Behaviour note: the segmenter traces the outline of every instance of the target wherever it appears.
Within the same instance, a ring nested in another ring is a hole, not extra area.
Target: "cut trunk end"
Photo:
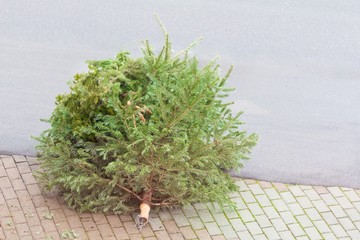
[[[146,192],[143,196],[143,198],[140,205],[140,215],[137,216],[136,227],[141,231],[144,226],[149,222],[149,215],[151,207],[151,199],[152,191],[148,191],[150,192]]]

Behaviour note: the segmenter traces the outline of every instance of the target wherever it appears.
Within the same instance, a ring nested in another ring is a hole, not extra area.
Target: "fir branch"
[[[174,60],[175,59],[179,57],[183,54],[186,53],[192,48],[198,44],[203,40],[204,40],[204,37],[200,37],[197,39],[189,45],[189,46],[182,50],[174,56]]]
[[[80,165],[76,164],[75,164],[72,162],[69,163],[72,164],[74,166],[78,167],[99,178],[103,180],[103,181],[110,182],[111,180],[104,178],[100,176],[94,172]],[[117,183],[115,185],[127,192],[131,194],[139,200],[141,200],[141,197],[134,192],[128,189]]]
[[[198,102],[198,101],[202,99],[205,94],[204,93],[200,95],[199,95],[197,99],[187,108],[175,119],[166,126],[167,129],[170,129],[172,127],[184,118],[190,111]]]

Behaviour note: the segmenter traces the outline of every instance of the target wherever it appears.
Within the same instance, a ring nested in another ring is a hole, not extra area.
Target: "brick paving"
[[[0,155],[0,239],[13,240],[42,239],[46,240],[69,239],[103,239],[107,240],[126,239],[144,239],[148,240],[185,239],[217,240],[226,239],[360,239],[360,190],[341,187],[333,187],[294,185],[258,181],[247,179],[236,179],[240,191],[230,194],[231,198],[236,202],[236,210],[229,208],[221,209],[217,204],[205,203],[200,203],[181,208],[151,213],[150,224],[146,225],[140,233],[136,228],[134,222],[137,213],[120,215],[107,215],[99,213],[78,213],[67,208],[63,201],[53,194],[42,193],[32,173],[38,166],[35,158],[20,156],[10,156]]]

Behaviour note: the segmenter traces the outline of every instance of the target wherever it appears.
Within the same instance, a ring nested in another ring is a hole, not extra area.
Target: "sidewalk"
[[[159,240],[174,239],[211,239],[215,240],[228,239],[360,239],[360,191],[348,188],[295,185],[265,182],[243,179],[236,179],[240,191],[230,195],[237,204],[237,210],[226,209],[222,210],[218,207],[211,204],[196,204],[180,209],[172,209],[168,211],[152,212],[149,226],[145,226],[140,233],[135,227],[134,218],[138,213],[127,215],[113,215],[78,213],[68,209],[62,200],[52,195],[47,195],[41,192],[31,172],[38,167],[35,158],[20,156],[8,156],[0,155],[0,239],[13,240],[44,239],[48,240],[67,239],[92,239],[97,240],[134,239]]]

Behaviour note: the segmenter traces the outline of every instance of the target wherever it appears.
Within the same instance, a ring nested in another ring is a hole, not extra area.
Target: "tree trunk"
[[[151,207],[152,190],[146,191],[143,195],[140,205],[140,215],[138,215],[136,225],[136,226],[141,232],[142,227],[146,225],[149,221],[149,214]]]

